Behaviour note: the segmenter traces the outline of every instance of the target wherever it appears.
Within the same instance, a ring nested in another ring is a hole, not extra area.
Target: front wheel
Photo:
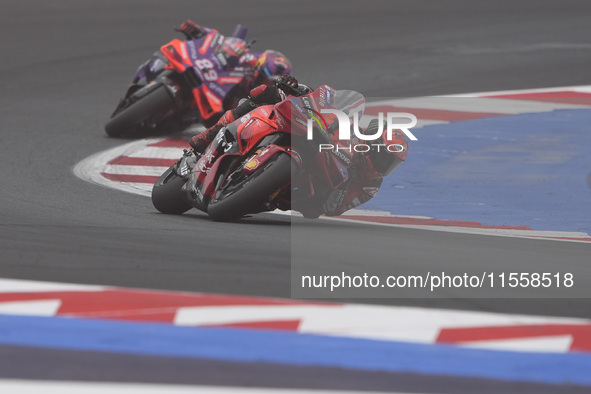
[[[191,209],[192,207],[185,194],[182,188],[186,181],[185,179],[178,176],[174,170],[174,166],[172,166],[160,176],[153,187],[152,194],[152,202],[155,208],[159,211],[166,214],[174,214],[179,215]]]
[[[141,89],[153,89],[127,107],[115,113],[113,117],[106,123],[105,128],[106,133],[111,137],[120,137],[126,134],[131,134],[135,131],[137,127],[150,120],[155,116],[161,116],[175,109],[176,105],[175,101],[168,89],[164,84],[161,83],[155,88],[147,86]],[[141,90],[136,93],[140,94]]]
[[[254,213],[262,211],[265,204],[269,202],[273,194],[280,190],[280,188],[288,184],[293,173],[297,167],[297,165],[288,154],[280,153],[271,159],[255,172],[249,176],[239,177],[228,182],[219,190],[209,204],[207,210],[210,217],[217,221],[229,221],[236,220],[249,213]]]

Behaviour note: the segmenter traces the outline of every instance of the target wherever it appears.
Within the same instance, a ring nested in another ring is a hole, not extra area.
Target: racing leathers
[[[344,153],[350,162],[348,169],[350,178],[336,190],[317,190],[316,197],[297,204],[291,208],[300,212],[307,218],[316,218],[322,215],[337,216],[368,201],[376,195],[383,181],[383,176],[375,171],[365,153],[357,152],[348,153],[345,149]],[[278,103],[285,98],[285,94],[275,86],[261,85],[251,91],[249,98],[243,99],[237,107],[226,112],[215,125],[203,132],[191,138],[190,144],[197,154],[202,154],[215,137],[221,128],[235,121],[261,105]],[[297,81],[284,76],[282,80],[288,80],[297,87]],[[353,144],[358,143],[357,136],[350,142]]]
[[[242,80],[234,89],[241,89],[242,93],[241,97],[247,96],[246,93],[261,83],[270,84],[270,77],[289,74],[291,67],[290,61],[277,51],[268,50],[262,53],[250,51],[250,44],[253,42],[247,42],[241,39],[230,37],[226,37],[219,45],[216,51],[216,58],[223,68],[228,69],[238,69],[242,68],[251,70],[251,72],[245,74]],[[209,33],[218,33],[217,30],[198,25],[190,20],[183,22],[178,30],[184,34],[189,39],[198,39]],[[273,70],[269,70],[265,62],[278,62],[281,68],[273,67]],[[274,54],[280,57],[279,59],[266,59],[269,54]]]
[[[248,43],[241,39],[230,37],[219,36],[223,39],[219,44],[215,54],[216,61],[220,63],[223,68],[231,70],[235,69],[246,70],[242,79],[239,83],[235,85],[233,93],[226,97],[233,100],[236,97],[245,97],[250,90],[261,83],[270,83],[267,76],[258,69],[257,64],[261,55],[262,54],[250,51]],[[160,51],[156,51],[152,57],[139,66],[135,77],[130,86],[126,97],[155,79],[159,75],[166,69],[168,61]],[[181,24],[177,31],[183,33],[188,40],[192,40],[201,38],[210,33],[219,33],[216,29],[209,28],[195,24],[192,20],[187,20]],[[233,101],[223,104],[226,108],[236,103]]]
[[[316,218],[321,215],[332,216],[338,216],[349,210],[354,208],[372,199],[377,193],[383,181],[383,177],[373,171],[365,156],[365,153],[355,152],[351,154],[345,150],[341,152],[350,162],[348,167],[349,179],[338,188],[328,192],[328,196],[321,190],[316,190],[317,194],[323,199],[312,199],[297,205],[295,209],[302,213],[306,218]],[[351,143],[358,143],[355,137]],[[335,139],[334,143],[339,143]]]

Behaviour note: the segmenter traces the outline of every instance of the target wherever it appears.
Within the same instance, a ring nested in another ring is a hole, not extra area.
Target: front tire
[[[161,115],[175,109],[176,105],[175,101],[168,89],[164,84],[160,83],[158,86],[134,103],[118,112],[106,123],[105,128],[106,133],[111,137],[120,137],[126,134],[132,134],[138,126],[154,117],[154,115]],[[145,86],[143,89],[149,88]]]
[[[179,215],[193,208],[182,189],[187,180],[178,176],[174,170],[174,166],[163,173],[153,186],[152,195],[152,202],[155,208],[159,211],[166,214],[174,214]]]
[[[244,179],[226,184],[216,194],[209,204],[206,212],[216,221],[231,221],[236,220],[249,213],[253,213],[260,212],[264,204],[269,201],[270,196],[280,188],[289,182],[292,175],[297,166],[288,154],[280,153],[273,158],[257,171]]]

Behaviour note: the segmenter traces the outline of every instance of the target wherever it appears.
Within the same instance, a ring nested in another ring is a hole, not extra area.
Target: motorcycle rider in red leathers
[[[349,154],[351,162],[349,168],[350,178],[340,187],[332,192],[322,201],[313,198],[294,208],[308,218],[316,218],[323,214],[329,216],[337,216],[368,201],[376,195],[382,183],[384,177],[388,175],[393,171],[405,160],[408,153],[408,139],[404,133],[398,130],[393,130],[391,139],[387,138],[386,128],[384,124],[382,137],[371,142],[385,145],[398,144],[399,146],[394,153],[384,148],[380,149],[373,148],[367,152],[353,152]],[[261,105],[275,104],[285,99],[286,94],[301,95],[310,93],[311,89],[303,85],[299,85],[296,79],[288,75],[279,78],[276,85],[260,85],[250,91],[249,97],[242,100],[237,107],[226,112],[215,125],[191,138],[190,143],[197,155],[202,154],[215,137],[221,128],[233,122]],[[364,133],[370,135],[376,135],[379,123],[376,119],[371,121]],[[359,142],[356,136],[350,143],[355,144]],[[337,143],[335,135],[333,142]],[[283,86],[283,90],[276,87]]]
[[[351,154],[346,150],[339,151],[348,156],[352,163],[348,167],[349,179],[337,189],[332,191],[324,201],[317,201],[313,200],[295,208],[307,218],[316,218],[321,215],[332,216],[338,216],[372,199],[377,193],[383,182],[383,178],[393,172],[405,160],[408,153],[408,137],[399,130],[393,130],[391,139],[387,138],[386,126],[384,122],[382,136],[371,143],[376,145],[383,144],[382,148],[378,149],[374,146],[367,152],[358,152],[351,148]],[[379,122],[375,118],[363,132],[368,135],[375,135],[378,130]],[[395,152],[391,152],[383,147],[396,144],[397,148]],[[351,146],[360,143],[359,138],[355,137],[350,141]],[[338,142],[336,135],[332,135],[333,144],[337,146]]]

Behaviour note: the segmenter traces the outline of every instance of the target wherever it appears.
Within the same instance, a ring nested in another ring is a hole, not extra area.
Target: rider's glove
[[[204,33],[202,29],[192,21],[191,20],[187,20],[180,25],[179,31],[183,33],[187,38],[191,38],[196,39],[204,35]]]
[[[276,86],[272,85],[271,86],[263,84],[251,90],[249,94],[250,97],[253,102],[258,105],[269,104],[274,104],[279,102],[282,100],[279,90]]]
[[[285,91],[285,93],[295,95],[299,95],[299,88],[298,90],[299,85],[297,79],[294,77],[290,75],[283,75],[278,79],[277,86],[281,88],[281,89]]]

